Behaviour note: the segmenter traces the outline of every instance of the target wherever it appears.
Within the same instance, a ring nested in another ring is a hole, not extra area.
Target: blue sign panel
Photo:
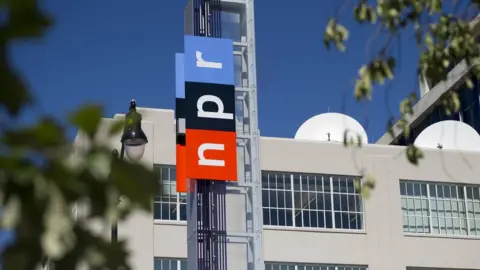
[[[176,98],[185,98],[185,89],[184,68],[184,54],[180,53],[176,53],[175,56],[175,72],[176,80],[175,78],[176,87],[175,92],[176,90]]]
[[[224,39],[207,37],[191,36],[185,36],[184,47],[185,45],[184,64],[184,80],[190,82],[209,83],[230,85],[234,85],[234,68],[233,45],[233,41],[229,39]]]

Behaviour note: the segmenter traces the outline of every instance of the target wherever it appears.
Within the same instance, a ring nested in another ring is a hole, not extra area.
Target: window
[[[275,263],[267,262],[269,263],[265,263],[265,270],[368,270],[368,267],[364,266],[356,266],[338,265],[334,265],[312,264],[305,264],[279,263]]]
[[[243,124],[244,114],[244,103],[243,99],[238,99],[238,96],[235,101],[235,114],[237,122]],[[240,130],[242,130],[241,128]]]
[[[222,3],[221,20],[222,24],[221,29],[221,37],[231,39],[235,42],[234,47],[234,71],[235,87],[245,87],[248,85],[245,74],[247,65],[246,62],[246,49],[247,51],[246,42],[247,42],[246,37],[245,9],[243,4],[233,3]],[[242,43],[244,44],[237,44]]]
[[[247,74],[248,60],[247,53],[248,49],[246,46],[242,45],[234,45],[234,72],[235,86],[238,87],[248,87],[248,78]]]
[[[479,132],[480,132],[480,118],[479,113],[480,115],[479,92],[479,87],[477,79],[473,75],[471,78],[474,87],[471,89],[463,85],[461,89],[459,89],[460,108],[460,113],[462,117],[462,121],[471,126]]]
[[[186,259],[182,259],[162,258],[154,258],[154,270],[185,270],[187,269],[186,264],[187,266],[187,262]]]
[[[362,230],[364,216],[362,196],[355,191],[354,185],[355,177],[351,176],[342,176],[272,172],[263,171],[262,174],[262,187],[263,213],[264,225],[318,228],[328,228],[358,230]]]
[[[403,226],[404,232],[411,233],[445,235],[480,235],[480,193],[479,186],[451,184],[429,183],[424,182],[406,181],[402,180],[400,183],[401,205],[403,216]]]
[[[341,176],[272,172],[262,172],[263,212],[264,225],[316,228],[363,230],[364,214],[362,196],[355,191],[354,184],[355,176]],[[159,220],[186,221],[186,193],[176,193],[176,178],[175,165],[156,165],[155,169],[160,171],[161,191],[155,197],[154,218]]]
[[[265,265],[265,270],[368,270],[368,266],[335,265],[323,264],[303,264],[295,263],[297,264],[288,263],[266,262]],[[187,270],[187,259],[159,258],[154,258],[154,270]]]
[[[221,32],[222,38],[226,38],[231,39],[234,41],[241,41],[242,31],[242,27],[240,21],[240,14],[235,12],[227,11],[222,11],[221,14],[222,29]]]
[[[243,59],[242,55],[236,55],[238,54],[234,55],[234,72],[235,86],[238,87],[243,87],[243,64],[242,66]]]
[[[154,204],[154,219],[177,221],[186,221],[186,193],[176,193],[176,171],[175,166],[171,165],[155,165],[155,170],[159,170],[160,180],[160,190],[155,197]]]

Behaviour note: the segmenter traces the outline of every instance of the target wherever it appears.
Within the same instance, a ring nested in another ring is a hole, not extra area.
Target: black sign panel
[[[187,82],[185,84],[185,105],[184,103],[186,122],[186,129],[212,130],[219,131],[236,132],[235,115],[235,88],[233,85],[229,85],[205,83]]]
[[[176,98],[175,103],[175,117],[176,119],[185,118],[185,105],[184,107],[185,99],[183,98]]]

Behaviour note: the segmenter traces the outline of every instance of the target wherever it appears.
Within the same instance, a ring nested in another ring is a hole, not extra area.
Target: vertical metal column
[[[248,0],[246,8],[246,22],[248,50],[248,61],[249,95],[248,93],[249,113],[250,131],[253,138],[250,142],[249,146],[251,162],[252,184],[252,194],[251,194],[253,210],[253,232],[254,236],[252,242],[253,260],[254,260],[252,269],[259,270],[264,269],[263,252],[263,221],[262,198],[262,187],[259,149],[260,145],[260,132],[258,122],[258,107],[257,90],[256,67],[255,35],[254,16],[254,0]]]
[[[199,211],[197,225],[197,238],[198,242],[197,250],[198,258],[197,256],[198,269],[213,270],[225,270],[227,265],[226,246],[226,234],[225,227],[226,223],[225,214],[225,203],[226,185],[221,181],[201,181],[197,181],[197,196],[198,200],[197,205]]]
[[[243,110],[240,111],[241,115],[237,115],[240,123],[237,127],[237,140],[238,146],[244,149],[245,158],[244,161],[244,184],[238,186],[246,191],[247,197],[246,234],[237,234],[231,239],[246,241],[248,246],[247,255],[247,266],[249,270],[264,270],[263,251],[263,225],[261,172],[259,156],[260,133],[258,123],[257,91],[256,70],[255,41],[254,4],[254,0],[247,0],[241,4],[240,12],[241,16],[242,39],[238,42],[233,42],[236,48],[234,53],[242,56],[243,64],[242,62],[243,75],[241,84],[236,87],[237,99],[241,100],[243,105]],[[222,0],[223,3],[228,3],[228,0]],[[231,2],[239,3],[232,0]]]
[[[189,269],[194,269],[192,264],[197,264],[196,269],[207,270],[227,270],[226,235],[226,208],[225,204],[226,190],[226,181],[220,181],[196,180],[190,182],[195,185],[195,192],[190,192],[191,200],[188,202],[195,204],[188,207],[196,207],[196,228],[188,228],[196,231],[196,237],[197,241],[196,252],[197,255],[196,262],[189,257]],[[193,27],[185,25],[185,30],[193,28],[193,33],[188,33],[196,36],[217,37],[221,37],[221,25],[220,18],[221,6],[219,0],[193,0],[188,3],[186,9],[185,16],[193,15]],[[193,247],[188,247],[192,250],[188,254],[194,254]],[[187,17],[184,22],[190,21]]]
[[[201,187],[202,183],[194,186],[197,191],[189,195],[189,213],[196,216],[198,220],[195,228],[189,227],[188,232],[202,231],[202,242],[195,246],[189,245],[189,254],[198,254],[197,258],[189,258],[188,269],[222,269],[227,269],[226,242],[247,244],[247,266],[249,270],[264,270],[263,253],[263,228],[261,176],[259,157],[259,148],[260,136],[258,124],[257,93],[255,48],[254,1],[250,0],[241,1],[235,0],[188,0],[185,10],[185,34],[200,36],[222,37],[221,20],[221,10],[229,11],[235,5],[234,12],[241,14],[241,40],[234,40],[235,51],[234,55],[242,55],[242,81],[240,85],[236,85],[236,95],[238,100],[242,102],[243,109],[238,112],[236,116],[239,121],[237,128],[237,147],[243,151],[244,158],[238,169],[242,172],[237,183],[230,183],[226,186],[220,187],[224,182],[210,182],[210,185],[219,185],[217,191],[210,192],[216,199],[209,200],[217,202],[212,204],[210,215],[206,215],[209,208],[203,208],[208,199],[203,196],[214,187]],[[235,232],[227,231],[226,224],[225,193],[240,191],[246,195],[246,232]],[[215,260],[207,250],[207,239],[221,243],[217,249],[212,252],[216,254]],[[215,226],[207,227],[213,229],[203,230],[207,226],[202,221],[207,220],[211,216],[216,216],[218,221],[213,222]],[[214,265],[220,268],[213,268],[211,261]],[[191,264],[199,264],[197,268]],[[193,226],[190,222],[187,226]]]
[[[200,269],[198,266],[198,256],[196,256],[198,253],[198,246],[197,241],[198,237],[197,235],[198,213],[198,206],[197,185],[195,184],[196,180],[187,180],[187,228],[187,252],[188,256],[187,261],[187,269],[192,270]],[[195,256],[190,255],[195,253]]]

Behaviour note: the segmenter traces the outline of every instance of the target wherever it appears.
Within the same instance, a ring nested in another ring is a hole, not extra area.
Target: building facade
[[[439,150],[425,150],[425,157],[417,167],[407,163],[402,146],[364,145],[361,149],[346,148],[337,143],[312,142],[290,139],[262,137],[260,144],[260,162],[262,171],[263,255],[266,270],[390,270],[445,269],[480,269],[480,186],[479,173],[480,153]],[[119,225],[119,237],[128,239],[133,269],[152,270],[186,270],[187,241],[186,236],[186,196],[175,192],[175,137],[174,114],[172,110],[146,109],[138,108],[144,119],[142,126],[149,139],[142,161],[146,166],[159,171],[162,188],[154,199],[154,214],[138,213]],[[228,270],[247,270],[246,261],[247,244],[234,241],[235,233],[243,234],[246,227],[244,193],[232,193],[227,196],[227,223],[229,227],[228,262]],[[357,193],[353,183],[362,176],[361,172],[376,176],[376,186],[368,199]],[[106,139],[100,138],[112,148],[120,148],[119,138]],[[81,136],[76,137],[75,145],[80,148],[86,146]],[[105,119],[102,128],[108,129],[111,119]],[[108,234],[109,228],[100,228]],[[237,185],[232,182],[231,189]]]

